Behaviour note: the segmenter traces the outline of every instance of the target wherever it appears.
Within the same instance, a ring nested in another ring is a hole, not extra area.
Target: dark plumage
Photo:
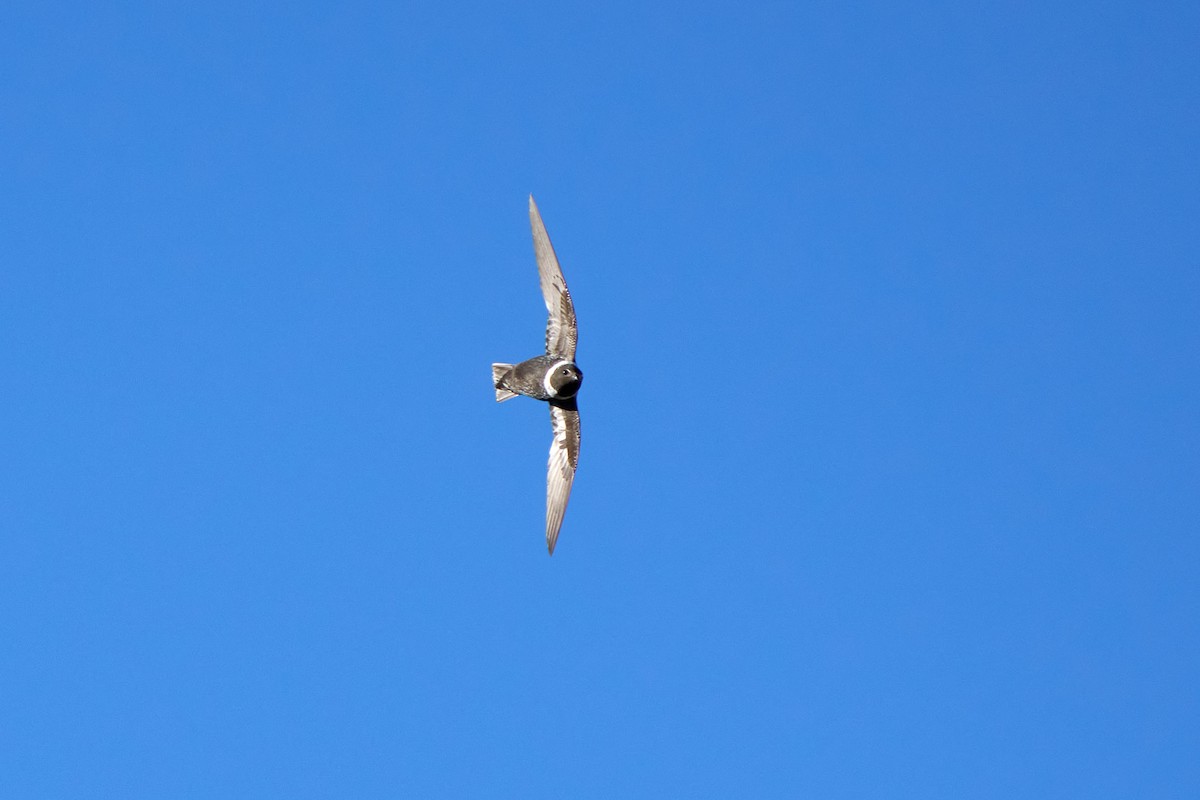
[[[516,364],[493,363],[492,370],[496,401],[501,402],[521,394],[550,404],[553,438],[548,465],[546,539],[549,552],[553,554],[567,504],[579,456],[580,436],[579,415],[575,397],[582,383],[582,373],[574,362],[577,338],[577,329],[574,308],[556,256],[534,200],[529,196],[529,211],[541,288],[549,316],[546,333],[546,353]]]

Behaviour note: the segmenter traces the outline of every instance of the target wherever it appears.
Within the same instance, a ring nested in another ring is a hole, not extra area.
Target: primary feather
[[[535,202],[531,194],[529,201],[529,210],[535,253],[538,265],[541,288],[549,316],[546,333],[546,353],[574,360],[577,341],[577,328],[573,304],[555,252]]]

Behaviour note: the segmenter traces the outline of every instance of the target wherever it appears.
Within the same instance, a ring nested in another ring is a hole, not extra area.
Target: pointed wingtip
[[[531,214],[537,213],[537,205],[531,192],[529,195],[529,207]]]

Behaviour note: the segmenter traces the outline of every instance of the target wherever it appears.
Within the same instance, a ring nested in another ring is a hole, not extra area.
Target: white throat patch
[[[546,372],[543,381],[543,386],[547,394],[551,397],[558,397],[557,393],[549,380],[556,370],[563,366],[572,363],[568,360],[560,360],[552,365]]]

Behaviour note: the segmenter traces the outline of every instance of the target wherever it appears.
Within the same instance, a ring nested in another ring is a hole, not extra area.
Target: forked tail
[[[501,382],[514,365],[503,363],[492,363],[492,370],[493,382],[495,389],[495,398],[497,402],[502,402],[517,396],[517,393],[501,387]]]

